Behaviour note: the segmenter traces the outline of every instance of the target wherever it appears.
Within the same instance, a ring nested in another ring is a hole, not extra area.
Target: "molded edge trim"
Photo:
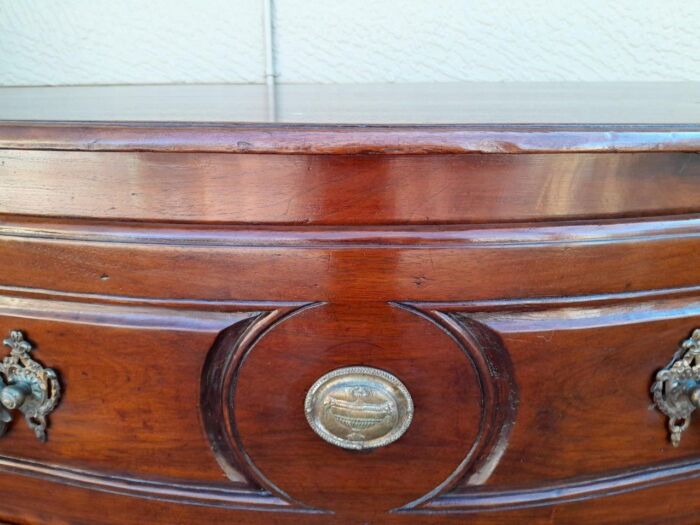
[[[531,489],[509,490],[488,490],[478,489],[467,492],[442,495],[417,509],[394,511],[401,513],[468,513],[511,510],[546,506],[620,494],[653,487],[674,482],[700,477],[700,461],[696,460],[685,461],[645,467],[623,473],[595,478],[565,480],[559,483],[547,485]]]
[[[700,152],[700,125],[624,125],[606,124],[586,125],[564,124],[536,125],[527,124],[489,125],[378,125],[244,124],[156,122],[90,122],[0,121],[0,149],[104,151],[205,152],[294,154],[443,154],[466,153],[548,153],[583,152]]]
[[[293,512],[314,512],[307,509],[292,508],[286,502],[264,491],[212,485],[138,479],[86,470],[59,466],[47,463],[4,456],[0,456],[0,472],[21,475],[56,483],[114,494],[131,496],[160,501],[246,510],[259,510]]]
[[[463,224],[398,226],[243,226],[174,224],[112,221],[50,219],[21,216],[4,216],[0,213],[0,239],[11,238],[35,239],[52,242],[87,242],[176,246],[301,248],[305,247],[350,248],[386,248],[403,247],[412,248],[559,245],[581,243],[591,244],[612,242],[668,240],[700,237],[700,218],[697,214],[616,220],[558,221],[545,223],[481,225]]]

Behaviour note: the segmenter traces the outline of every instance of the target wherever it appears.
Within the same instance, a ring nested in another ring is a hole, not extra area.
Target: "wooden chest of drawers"
[[[259,99],[241,88],[186,88],[0,90],[0,334],[6,337],[6,361],[0,369],[0,414],[5,433],[0,439],[0,519],[21,523],[508,523],[539,522],[634,523],[699,521],[700,430],[691,420],[700,378],[694,359],[700,345],[700,271],[700,128],[698,88],[654,88],[623,86],[581,102],[584,91],[570,87],[552,95],[540,86],[523,91],[525,116],[481,118],[481,107],[512,107],[518,93],[483,102],[464,96],[472,87],[401,91],[354,97],[347,105],[333,88],[292,88],[277,104],[288,112],[274,122],[247,113]],[[158,104],[188,109],[193,97],[232,123],[206,124],[191,113],[161,114]],[[611,109],[608,122],[596,113],[602,104]]]

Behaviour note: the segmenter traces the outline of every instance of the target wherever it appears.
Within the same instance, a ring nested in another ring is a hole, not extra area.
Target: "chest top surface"
[[[207,151],[255,153],[492,153],[634,151],[700,151],[700,83],[474,83],[339,85],[281,85],[272,89],[262,85],[203,85],[56,87],[0,87],[0,149],[46,149],[170,151]]]

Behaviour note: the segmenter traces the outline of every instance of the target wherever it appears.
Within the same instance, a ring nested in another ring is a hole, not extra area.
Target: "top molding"
[[[423,84],[374,84],[238,85],[230,84],[31,87],[0,87],[0,148],[102,151],[161,151],[300,154],[363,154],[532,153],[587,152],[700,152],[700,82],[570,82],[530,83],[460,82]]]
[[[149,122],[72,122],[0,121],[0,149],[100,151],[205,152],[283,154],[401,154],[524,153],[617,152],[700,152],[700,125],[679,124],[673,125],[566,125],[339,125],[317,124],[224,124]]]

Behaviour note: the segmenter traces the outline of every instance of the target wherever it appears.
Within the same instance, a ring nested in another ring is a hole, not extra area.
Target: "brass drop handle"
[[[10,411],[17,410],[23,413],[28,424],[39,440],[46,441],[47,416],[54,410],[60,398],[61,390],[56,373],[51,369],[44,368],[41,364],[31,358],[29,354],[32,350],[32,346],[26,341],[20,331],[12,331],[9,338],[4,340],[4,345],[10,348],[10,355],[6,356],[0,364],[0,436],[4,435],[13,418]]]
[[[675,448],[679,445],[682,433],[689,427],[692,413],[700,406],[700,329],[695,329],[689,339],[685,340],[671,362],[664,368],[658,371],[651,390],[656,407],[662,412],[669,417],[668,425],[671,441]]]

